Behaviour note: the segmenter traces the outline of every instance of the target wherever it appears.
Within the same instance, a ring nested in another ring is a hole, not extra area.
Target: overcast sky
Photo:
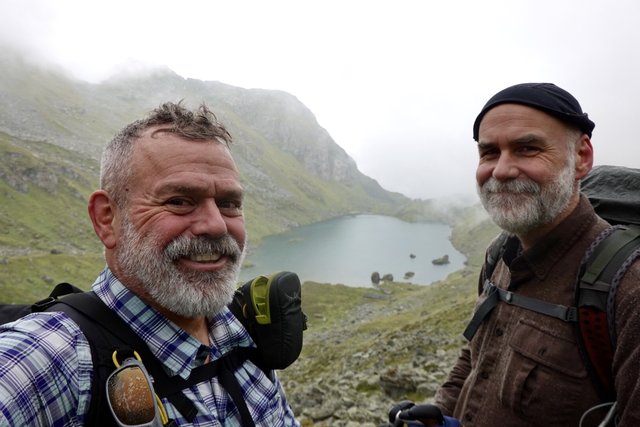
[[[640,166],[640,141],[636,136],[640,115],[640,2],[636,0],[487,0],[431,1],[321,0],[317,1],[113,0],[0,0],[0,40],[18,46],[31,57],[53,62],[85,80],[97,82],[123,70],[163,64],[184,77],[218,81],[242,87],[284,90],[294,95],[314,112],[319,122],[355,160],[360,170],[388,189],[421,198],[475,193],[474,174],[477,158],[471,123],[487,99],[503,87],[526,81],[551,81],[573,93],[596,124],[593,139],[596,163]]]

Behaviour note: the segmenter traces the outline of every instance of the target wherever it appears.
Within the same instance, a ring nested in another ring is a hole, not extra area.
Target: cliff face
[[[355,162],[348,156],[344,150],[335,143],[327,131],[318,124],[312,112],[303,105],[293,96],[284,92],[255,89],[239,94],[238,98],[232,100],[232,104],[243,116],[244,120],[258,130],[268,141],[272,141],[277,147],[292,155],[311,173],[325,180],[332,180],[342,183],[352,183],[362,176],[358,171]]]

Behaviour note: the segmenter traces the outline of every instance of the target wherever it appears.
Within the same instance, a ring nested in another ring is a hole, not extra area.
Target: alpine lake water
[[[266,237],[258,248],[247,255],[246,260],[251,266],[243,269],[240,277],[243,283],[258,275],[265,275],[279,271],[291,271],[297,273],[301,280],[361,287],[372,287],[371,276],[374,271],[381,275],[392,274],[395,281],[426,285],[444,278],[449,274],[464,267],[465,257],[454,248],[449,240],[451,231],[448,225],[430,222],[409,223],[393,217],[374,215],[349,215],[293,229],[282,234]],[[437,265],[431,261],[448,255],[448,263]]]

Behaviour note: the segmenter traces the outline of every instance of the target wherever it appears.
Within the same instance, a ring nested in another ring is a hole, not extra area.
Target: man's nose
[[[499,157],[496,163],[492,172],[492,176],[496,179],[502,181],[517,178],[520,172],[517,166],[517,162],[514,156],[507,152],[502,152]]]
[[[194,235],[204,235],[219,236],[227,234],[227,225],[225,219],[216,203],[214,199],[208,199],[200,205],[199,205],[195,212],[195,216],[191,228]]]

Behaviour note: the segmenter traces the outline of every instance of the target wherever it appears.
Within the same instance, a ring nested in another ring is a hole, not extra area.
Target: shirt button
[[[483,379],[487,379],[489,378],[489,374],[485,371],[483,371],[480,373],[480,377]]]
[[[465,420],[470,422],[471,420],[472,422],[473,418],[472,414],[468,413],[465,416]]]
[[[503,335],[504,331],[501,328],[497,328],[495,331],[495,335],[499,337]]]

